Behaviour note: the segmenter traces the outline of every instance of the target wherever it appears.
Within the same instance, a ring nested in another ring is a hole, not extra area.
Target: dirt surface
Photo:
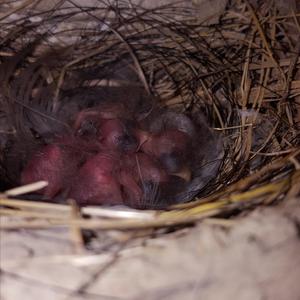
[[[69,238],[69,231],[63,229],[7,231],[1,232],[1,300],[65,299],[189,299],[237,299],[241,300],[256,299],[281,299],[298,300],[300,295],[299,279],[300,275],[300,241],[299,234],[300,212],[300,198],[283,206],[274,208],[260,208],[241,218],[234,220],[207,220],[192,228],[181,229],[169,234],[164,233],[150,239],[141,237],[131,240],[132,233],[100,232],[90,245],[93,250],[86,250],[81,255],[77,254]]]

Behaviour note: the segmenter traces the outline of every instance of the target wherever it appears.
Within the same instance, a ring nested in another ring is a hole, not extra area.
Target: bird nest
[[[11,10],[1,17],[0,45],[1,77],[2,90],[1,95],[1,166],[2,192],[0,201],[1,215],[14,217],[2,222],[2,229],[59,227],[72,226],[75,230],[88,229],[134,229],[168,227],[183,224],[190,224],[208,217],[230,217],[260,205],[268,205],[288,200],[299,193],[299,105],[296,101],[300,91],[299,72],[299,25],[296,12],[281,16],[275,6],[253,7],[247,2],[228,8],[217,23],[200,23],[193,9],[182,6],[167,5],[156,9],[145,9],[139,6],[119,1],[112,5],[100,0],[96,6],[80,6],[70,1],[60,1],[55,7],[44,9],[34,7],[37,1],[28,1],[24,4]],[[138,210],[123,208],[91,207],[78,208],[72,199],[66,204],[47,203],[38,199],[32,201],[24,200],[23,195],[44,187],[44,182],[18,187],[8,187],[10,174],[14,174],[16,167],[6,163],[5,156],[8,148],[19,156],[24,154],[8,144],[18,135],[24,136],[24,147],[30,148],[26,137],[36,135],[28,125],[28,110],[51,123],[52,116],[61,112],[72,114],[72,106],[67,104],[75,97],[84,102],[93,101],[93,90],[103,86],[128,88],[129,76],[131,85],[142,91],[142,99],[149,97],[157,100],[159,107],[167,107],[179,112],[205,115],[212,129],[222,142],[222,147],[219,151],[221,161],[218,174],[196,193],[189,202],[171,206],[162,210]]]

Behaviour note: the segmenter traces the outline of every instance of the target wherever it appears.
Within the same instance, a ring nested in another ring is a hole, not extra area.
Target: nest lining
[[[107,74],[125,65],[135,70],[135,83],[149,93],[159,99],[161,106],[167,106],[182,112],[203,112],[208,118],[213,128],[222,135],[224,146],[224,155],[218,178],[205,187],[193,201],[160,212],[123,210],[112,210],[104,208],[83,208],[82,213],[95,217],[87,221],[74,213],[74,206],[50,204],[11,199],[21,194],[25,190],[11,190],[3,193],[0,204],[7,206],[1,214],[21,217],[21,223],[5,224],[4,229],[21,226],[34,228],[69,225],[81,228],[124,229],[169,226],[184,223],[190,223],[208,216],[225,216],[236,210],[241,211],[260,204],[268,204],[292,197],[299,193],[297,186],[299,182],[299,129],[296,116],[299,111],[296,102],[300,87],[299,80],[299,42],[295,39],[300,30],[295,13],[288,16],[280,16],[275,7],[266,11],[253,9],[248,3],[228,9],[217,24],[207,26],[201,25],[189,10],[170,6],[155,10],[146,10],[140,7],[128,7],[128,3],[119,1],[117,5],[107,5],[101,1],[99,7],[83,7],[66,5],[49,10],[36,12],[25,7],[22,12],[25,17],[11,21],[7,15],[1,22],[1,62],[12,56],[12,68],[1,73],[4,90],[1,100],[4,104],[11,95],[15,98],[13,126],[7,129],[3,124],[3,139],[13,133],[33,134],[23,127],[24,116],[28,107],[39,108],[50,114],[56,111],[57,105],[82,88],[126,83],[126,78],[107,80]],[[6,165],[2,163],[4,178],[8,171]],[[4,110],[1,118],[10,118]],[[33,222],[27,222],[29,217],[35,218]],[[96,79],[89,75],[97,73]],[[42,87],[44,92],[37,97]],[[47,97],[50,101],[43,101]]]

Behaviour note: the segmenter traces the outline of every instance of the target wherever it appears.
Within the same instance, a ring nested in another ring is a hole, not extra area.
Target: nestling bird
[[[76,200],[79,205],[107,204],[111,205],[118,204],[123,204],[123,201],[120,184],[118,178],[118,157],[112,153],[106,152],[102,152],[87,160],[79,169],[77,175],[71,183],[69,189],[68,196]]]
[[[38,181],[43,180],[48,182],[48,186],[39,192],[46,196],[52,198],[64,189],[67,182],[77,169],[83,154],[65,145],[60,145],[55,143],[40,147],[31,157],[27,163],[21,174],[21,184],[26,184]]]
[[[123,187],[125,203],[133,207],[147,207],[147,202],[150,207],[153,197],[157,197],[156,192],[159,188],[162,183],[169,181],[169,177],[166,171],[160,166],[158,161],[154,158],[146,154],[141,152],[126,155],[122,160],[121,165],[120,181]],[[153,190],[149,189],[150,186],[155,188]]]
[[[185,168],[189,157],[191,160],[191,153],[189,153],[192,143],[192,141],[187,134],[181,131],[174,129],[170,129],[168,130],[164,130],[157,134],[149,134],[147,139],[142,142],[141,149],[142,151],[147,154],[154,157],[159,160],[164,168],[171,174],[179,172],[184,168]]]

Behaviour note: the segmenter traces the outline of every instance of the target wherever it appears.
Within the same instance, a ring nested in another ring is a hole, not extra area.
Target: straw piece
[[[12,196],[12,197],[34,192],[42,189],[48,185],[48,182],[46,181],[39,181],[29,184],[25,185],[15,188],[6,191],[3,193],[7,196]]]

